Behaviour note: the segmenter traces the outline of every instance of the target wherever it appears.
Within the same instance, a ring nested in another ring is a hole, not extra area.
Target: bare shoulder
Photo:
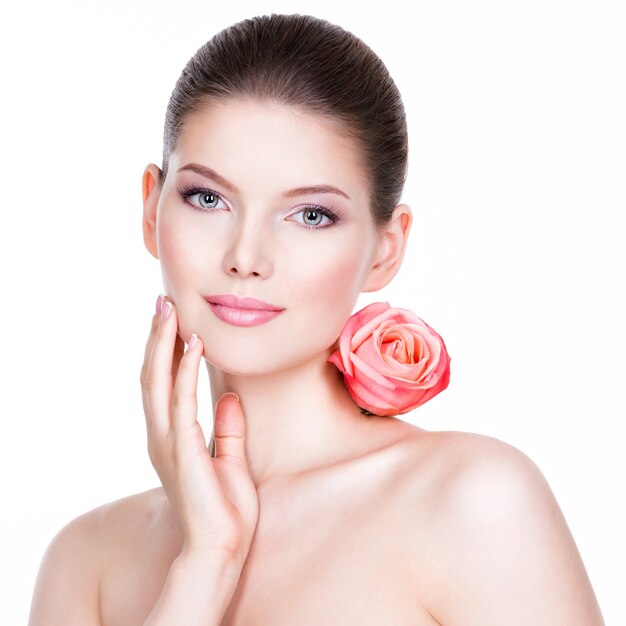
[[[101,505],[77,516],[60,528],[52,538],[43,555],[36,581],[30,609],[29,626],[40,624],[80,624],[86,626],[99,623],[100,582],[103,570],[115,559],[120,547],[138,533],[140,526],[153,517],[153,511],[159,495],[157,488]]]
[[[164,514],[170,510],[166,505],[167,500],[162,486],[130,495],[104,504],[85,514],[87,518],[93,518],[93,524],[97,529],[97,536],[93,539],[100,552],[100,581],[104,581],[112,575],[116,575],[135,559],[154,550],[155,546],[162,545],[165,537],[172,536],[176,529],[175,524],[171,516]]]
[[[542,473],[532,459],[519,449],[499,439],[476,433],[456,431],[427,431],[411,426],[401,448],[405,462],[403,466],[407,476],[407,489],[419,497],[420,503],[426,498],[434,498],[439,507],[461,505],[476,506],[476,493],[468,500],[467,495],[476,490],[486,495],[488,489],[493,497],[495,489],[504,489],[510,496],[515,488],[525,493],[529,491],[545,495],[548,486]]]
[[[496,491],[501,489],[501,495],[509,494],[507,499],[536,495],[545,497],[549,494],[549,487],[541,471],[534,461],[522,451],[514,446],[501,440],[477,433],[454,431],[431,431],[418,434],[413,442],[422,450],[415,460],[426,466],[436,482],[436,494],[439,500],[444,498],[449,505],[476,508],[478,492],[491,497],[498,495]],[[478,504],[488,505],[493,500],[479,496]]]
[[[496,438],[476,433],[453,431],[430,431],[417,434],[411,443],[415,452],[412,467],[416,479],[410,483],[412,491],[419,499],[419,506],[425,509],[432,522],[444,532],[457,533],[467,537],[468,533],[486,530],[510,532],[520,525],[547,518],[559,524],[561,530],[565,530],[559,505],[546,479],[537,464],[524,452],[512,445]]]
[[[448,625],[483,624],[560,624],[601,626],[604,622],[579,552],[554,494],[537,464],[521,450],[501,440],[473,433],[443,431],[419,433],[412,444],[416,450],[414,470],[420,482],[413,481],[408,501],[413,508],[407,514],[419,522],[420,530],[429,541],[408,540],[414,563],[420,563],[411,573],[420,598],[439,623]]]
[[[114,557],[116,552],[125,550],[128,544],[134,543],[138,537],[150,532],[157,521],[163,496],[163,488],[156,488],[130,495],[103,504],[88,511],[72,521],[70,525],[83,528],[85,532],[89,534],[93,548],[99,552],[105,563]]]

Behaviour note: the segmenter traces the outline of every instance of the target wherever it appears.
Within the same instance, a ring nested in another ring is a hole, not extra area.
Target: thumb
[[[247,461],[245,455],[245,421],[241,405],[237,395],[230,392],[221,396],[216,405],[214,424],[215,458],[219,458],[247,468]]]

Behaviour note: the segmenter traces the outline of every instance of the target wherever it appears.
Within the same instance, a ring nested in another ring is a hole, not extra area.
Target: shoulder
[[[518,448],[501,440],[489,436],[467,432],[446,431],[428,433],[429,452],[427,459],[436,480],[436,496],[442,505],[456,512],[465,511],[470,518],[494,513],[505,514],[512,507],[527,506],[536,499],[552,499],[552,494],[543,474],[534,461]]]
[[[542,473],[532,459],[519,449],[501,440],[477,433],[454,431],[426,431],[416,428],[413,435],[406,438],[405,455],[408,459],[407,470],[419,480],[423,480],[430,489],[430,495],[446,506],[468,506],[473,509],[477,506],[475,489],[488,496],[486,489],[493,496],[500,489],[511,497],[523,497],[532,493],[545,493],[548,486]]]
[[[156,490],[151,490],[101,505],[77,516],[60,528],[52,538],[43,555],[39,568],[32,599],[29,623],[70,623],[99,624],[98,614],[100,582],[103,569],[115,558],[121,543],[128,543],[133,534],[133,526],[139,528],[150,516],[151,505],[155,500]]]
[[[139,537],[148,533],[158,517],[162,500],[164,496],[162,488],[155,488],[120,498],[95,507],[73,519],[59,530],[51,543],[85,543],[92,553],[96,553],[101,564],[114,556],[116,551],[123,550],[127,544],[135,542]]]
[[[452,624],[474,623],[466,617],[471,615],[483,624],[602,624],[595,598],[574,540],[552,490],[536,463],[518,448],[500,440],[476,433],[449,432],[428,432],[422,436],[421,457],[417,454],[415,471],[426,477],[419,490],[412,511],[428,541],[409,541],[414,556],[420,555],[420,566],[427,569],[428,586],[421,588],[430,612],[441,623]],[[416,582],[425,573],[414,571]]]
[[[159,487],[127,496],[101,505],[84,514],[85,524],[91,526],[94,532],[93,543],[100,552],[101,575],[132,555],[146,543],[154,540],[155,535],[163,531],[163,503],[166,498],[163,489]]]
[[[440,528],[453,532],[478,532],[487,528],[496,532],[499,523],[501,532],[509,532],[517,525],[529,520],[529,516],[559,515],[558,505],[547,481],[536,463],[526,454],[514,446],[498,439],[475,433],[452,431],[431,431],[417,435],[413,445],[416,452],[413,467],[415,474],[421,482],[420,490],[413,493],[430,504],[429,510]]]

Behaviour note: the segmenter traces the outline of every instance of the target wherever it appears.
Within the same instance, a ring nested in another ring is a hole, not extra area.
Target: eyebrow
[[[212,179],[232,193],[237,193],[237,188],[230,182],[211,168],[197,163],[190,163],[179,168],[177,172],[188,170],[193,171],[207,178]],[[340,195],[348,199],[351,199],[349,195],[340,189],[334,186],[326,184],[317,184],[315,185],[295,188],[288,191],[282,195],[287,198],[295,196],[322,193],[332,193]]]

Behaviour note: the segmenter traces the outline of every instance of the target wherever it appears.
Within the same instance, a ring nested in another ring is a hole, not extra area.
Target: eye
[[[220,195],[213,191],[206,188],[190,187],[178,190],[182,198],[195,209],[202,212],[209,212],[214,209],[224,207],[216,207],[217,203],[224,202]],[[188,199],[194,196],[198,196],[198,200],[199,206],[188,200]]]
[[[293,215],[303,215],[303,221],[299,222],[306,228],[313,229],[321,229],[326,228],[340,219],[338,215],[326,208],[321,206],[316,205],[305,207]],[[325,217],[327,221],[325,225],[319,226]]]
[[[208,213],[219,208],[227,208],[227,206],[222,207],[218,207],[217,204],[224,201],[220,195],[212,190],[207,188],[189,187],[177,190],[186,203],[196,210],[201,212]],[[336,213],[325,207],[318,205],[311,205],[305,207],[293,215],[303,215],[303,221],[299,222],[304,228],[320,230],[328,227],[341,219],[341,213]],[[188,199],[198,195],[198,205]],[[325,218],[326,222],[320,226]]]

